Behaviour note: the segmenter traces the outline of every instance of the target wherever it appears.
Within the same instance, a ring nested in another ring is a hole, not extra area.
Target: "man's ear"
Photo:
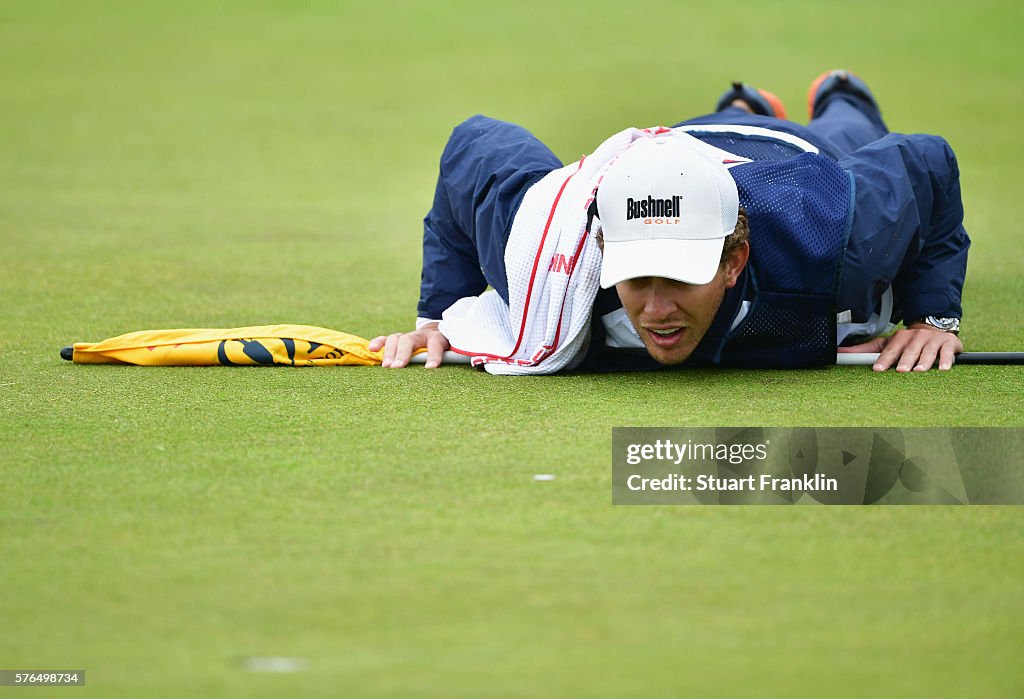
[[[737,282],[740,275],[745,268],[749,258],[750,248],[748,241],[744,241],[742,244],[730,252],[723,264],[723,269],[725,273],[725,288],[732,288]]]

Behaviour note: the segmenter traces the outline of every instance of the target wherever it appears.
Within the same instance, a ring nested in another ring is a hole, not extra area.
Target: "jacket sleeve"
[[[837,309],[872,309],[883,291],[891,285],[903,320],[907,324],[929,315],[958,318],[962,316],[961,298],[970,241],[964,228],[958,164],[952,149],[943,138],[927,135],[890,134],[840,159],[840,165],[853,174],[855,187],[854,212]]]
[[[438,181],[432,208],[424,219],[423,258],[418,314],[419,320],[440,319],[442,312],[461,297],[480,295],[489,284],[508,302],[507,279],[504,264],[504,252],[514,216],[528,188],[549,172],[562,166],[557,157],[529,131],[514,124],[476,115],[455,128],[442,154]]]

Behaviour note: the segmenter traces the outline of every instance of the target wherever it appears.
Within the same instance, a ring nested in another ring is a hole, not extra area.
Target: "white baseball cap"
[[[737,221],[739,204],[736,184],[716,152],[690,136],[680,135],[638,139],[612,163],[600,185],[597,194],[598,217],[603,231],[604,246],[600,285],[608,289],[623,280],[640,277],[662,277],[698,285],[710,282],[718,270],[725,238],[733,232]]]

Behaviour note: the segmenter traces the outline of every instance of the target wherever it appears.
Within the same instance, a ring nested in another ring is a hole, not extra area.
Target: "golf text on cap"
[[[676,195],[665,199],[656,199],[651,196],[641,200],[627,199],[626,214],[626,221],[638,218],[679,218],[681,209],[681,196]]]

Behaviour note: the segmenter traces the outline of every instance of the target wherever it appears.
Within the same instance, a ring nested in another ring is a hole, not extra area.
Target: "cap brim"
[[[697,285],[708,284],[719,270],[725,237],[701,240],[653,239],[613,242],[605,240],[600,282],[601,288],[609,288],[624,280],[642,277],[662,277]]]

